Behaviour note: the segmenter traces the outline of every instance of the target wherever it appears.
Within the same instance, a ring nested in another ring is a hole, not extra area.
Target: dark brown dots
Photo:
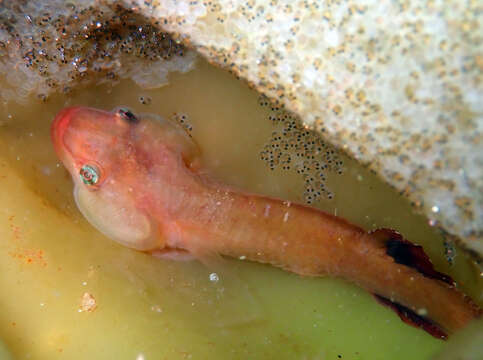
[[[305,185],[304,194],[305,201],[309,204],[319,200],[323,196],[330,199],[334,196],[326,187],[326,173],[331,171],[341,175],[343,163],[339,158],[336,151],[331,148],[314,132],[304,127],[298,118],[287,111],[278,103],[272,104],[265,96],[261,96],[258,103],[264,107],[270,106],[270,111],[268,118],[276,128],[272,133],[270,141],[264,147],[260,153],[260,157],[272,171],[279,166],[284,170],[293,170],[302,177]]]
[[[187,133],[190,137],[192,137],[191,133],[193,129],[191,123],[190,125],[188,115],[184,114],[182,114],[174,113],[171,118],[172,118],[172,120],[178,123]]]
[[[46,94],[41,93],[37,95],[37,98],[42,102],[47,102],[48,98]]]
[[[148,96],[139,96],[139,102],[144,105],[150,105],[152,101],[152,99]]]
[[[444,249],[444,254],[447,261],[450,265],[453,265],[455,256],[456,256],[456,249],[453,241],[448,238],[446,238],[443,243]]]
[[[184,46],[172,40],[170,35],[161,31],[139,14],[132,8],[125,8],[118,4],[100,4],[96,7],[70,3],[64,5],[67,12],[52,13],[46,12],[34,17],[30,16],[28,2],[10,2],[4,5],[12,7],[11,16],[6,18],[0,16],[0,29],[12,39],[16,39],[15,43],[9,40],[0,44],[0,53],[18,51],[22,60],[22,65],[42,76],[49,77],[48,87],[53,88],[52,78],[56,82],[74,82],[98,80],[102,81],[102,77],[111,81],[117,78],[114,74],[123,68],[127,62],[133,62],[126,57],[136,57],[148,61],[167,60],[184,54]],[[35,26],[37,31],[22,36],[15,32],[14,24],[20,21]],[[70,81],[64,78],[67,73]]]

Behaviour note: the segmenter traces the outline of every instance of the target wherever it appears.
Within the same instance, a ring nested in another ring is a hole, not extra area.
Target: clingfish
[[[396,310],[405,321],[415,323],[436,337],[444,338],[480,315],[481,309],[458,289],[449,277],[436,271],[421,248],[405,240],[395,231],[385,229],[367,232],[341,218],[307,206],[285,202],[281,200],[239,191],[221,183],[208,175],[201,165],[198,147],[182,128],[175,123],[152,115],[137,116],[127,109],[119,108],[111,112],[83,107],[72,107],[61,110],[51,126],[51,135],[56,152],[73,178],[75,200],[80,211],[91,224],[108,237],[128,247],[160,256],[172,254],[174,258],[182,258],[186,255],[199,259],[221,255],[265,263],[305,276],[333,276],[348,280],[372,293],[382,302]]]

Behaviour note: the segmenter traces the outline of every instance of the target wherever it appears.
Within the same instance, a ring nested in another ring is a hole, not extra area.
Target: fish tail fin
[[[426,308],[412,309],[385,295],[377,293],[373,293],[377,300],[397,313],[403,321],[413,326],[421,328],[433,336],[440,339],[446,339],[449,332],[453,331],[471,318],[480,317],[482,312],[478,305],[458,290],[454,281],[449,275],[437,271],[422,247],[403,238],[401,234],[393,230],[382,228],[368,234],[383,247],[388,260],[398,267],[391,266],[397,274],[407,267],[415,271],[411,276],[414,280],[414,284],[410,284],[411,296],[418,299],[419,303],[430,303],[430,298],[433,306]],[[436,318],[431,317],[434,307],[441,307],[437,312]],[[447,318],[453,318],[449,322]],[[446,310],[447,316],[443,315]]]

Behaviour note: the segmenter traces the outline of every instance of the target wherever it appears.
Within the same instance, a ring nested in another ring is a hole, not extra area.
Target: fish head
[[[122,165],[121,159],[129,149],[128,142],[135,121],[129,118],[136,119],[129,110],[111,112],[85,107],[69,107],[60,111],[53,121],[51,128],[51,137],[57,154],[76,182],[82,181],[93,188],[99,188],[105,180],[113,171],[113,167],[118,167]]]
[[[143,164],[136,161],[135,150],[136,128],[141,121],[128,110],[120,108],[111,112],[85,107],[70,107],[61,110],[54,120],[51,127],[51,138],[57,154],[72,177],[74,184],[74,196],[79,210],[90,223],[108,237],[121,243],[126,246],[140,250],[149,250],[158,246],[154,231],[155,226],[143,203],[139,203],[139,197],[142,197],[143,189],[136,185],[142,181]]]

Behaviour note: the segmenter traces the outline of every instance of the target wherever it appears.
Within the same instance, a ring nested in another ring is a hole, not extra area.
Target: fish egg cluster
[[[454,260],[456,256],[456,247],[455,249],[454,241],[449,238],[450,237],[445,237],[445,238],[443,242],[444,250],[444,254],[447,261],[450,265],[454,265]]]
[[[192,129],[192,125],[189,122],[188,116],[189,115],[185,114],[174,113],[171,117],[171,119],[180,125],[186,132],[190,137],[192,137],[191,133],[193,128]]]
[[[5,74],[7,86],[0,88],[0,98],[22,101],[22,97],[34,91],[41,100],[46,100],[51,93],[56,92],[68,93],[78,84],[114,82],[122,78],[130,78],[143,87],[154,88],[167,83],[167,74],[172,71],[188,71],[192,67],[195,55],[165,32],[160,30],[160,21],[147,19],[138,13],[135,8],[127,8],[116,3],[87,1],[74,4],[58,0],[42,1],[35,0],[27,2],[21,1],[1,2],[0,15],[0,73]]]
[[[327,188],[326,181],[328,172],[342,173],[343,163],[335,149],[323,141],[316,132],[305,127],[297,117],[286,110],[279,104],[270,102],[265,96],[261,96],[258,103],[264,107],[270,107],[269,119],[275,127],[270,140],[260,153],[260,157],[268,166],[272,170],[279,168],[286,170],[293,170],[304,179],[304,199],[306,203],[311,204],[319,200],[324,196],[330,200],[334,194]]]
[[[148,96],[139,96],[139,98],[138,99],[141,104],[146,105],[150,105],[152,101],[152,98]]]

